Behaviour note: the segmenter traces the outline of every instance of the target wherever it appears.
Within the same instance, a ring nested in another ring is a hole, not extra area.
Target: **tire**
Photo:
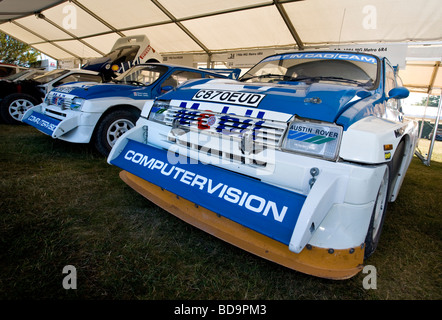
[[[366,237],[365,242],[365,251],[364,255],[365,259],[369,258],[374,252],[379,242],[380,237],[385,218],[386,208],[387,210],[389,187],[389,168],[387,167],[382,180],[379,187],[374,207]]]
[[[130,129],[134,127],[139,116],[128,110],[117,110],[108,114],[99,122],[95,136],[95,147],[103,156],[107,157],[116,141],[121,135]]]
[[[9,95],[2,100],[0,107],[0,113],[2,118],[5,123],[10,124],[22,124],[21,120],[25,112],[30,108],[40,103],[33,97],[31,95],[19,93],[15,93],[10,95]]]

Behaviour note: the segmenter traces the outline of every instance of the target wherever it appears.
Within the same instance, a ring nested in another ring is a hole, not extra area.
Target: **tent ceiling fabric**
[[[154,0],[74,0],[70,1],[38,0],[2,0],[0,4],[0,30],[34,47],[55,59],[99,57],[110,51],[115,38],[126,35],[145,34],[151,39],[151,45],[161,53],[208,53],[253,48],[298,48],[341,43],[419,41],[442,41],[442,12],[439,0],[416,1],[412,0],[337,0],[333,1],[315,0]]]
[[[437,61],[409,61],[405,69],[399,71],[399,75],[403,81],[403,85],[409,89],[414,92],[426,93],[436,95],[440,95],[442,90],[442,81],[441,60]]]

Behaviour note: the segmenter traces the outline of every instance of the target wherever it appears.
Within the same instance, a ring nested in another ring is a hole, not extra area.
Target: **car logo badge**
[[[207,126],[211,127],[211,126],[215,124],[216,120],[216,117],[212,115],[213,116],[210,116],[207,120]]]

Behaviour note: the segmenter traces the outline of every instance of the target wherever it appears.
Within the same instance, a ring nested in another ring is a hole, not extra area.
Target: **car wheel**
[[[18,93],[16,94],[12,94],[6,97],[1,103],[0,109],[1,116],[4,122],[10,124],[22,124],[21,120],[25,112],[32,107],[38,104],[38,101],[33,97],[27,94],[22,94]]]
[[[127,110],[117,110],[106,115],[100,122],[98,126],[95,138],[95,146],[98,151],[103,155],[107,157],[109,154],[113,146],[119,137],[129,130],[134,127],[139,116],[135,115],[134,113]]]
[[[386,209],[388,203],[387,198],[389,190],[389,168],[387,167],[382,180],[379,187],[371,218],[370,223],[366,237],[365,242],[365,251],[364,255],[366,259],[371,256],[377,247],[384,222]]]

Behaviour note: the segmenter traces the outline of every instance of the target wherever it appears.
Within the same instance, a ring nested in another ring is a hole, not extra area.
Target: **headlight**
[[[305,121],[299,120],[295,120],[290,125],[286,136],[282,145],[282,149],[288,151],[307,154],[320,157],[329,160],[335,160],[338,154],[340,142],[342,137],[342,127],[327,123]]]
[[[45,98],[44,102],[48,105],[53,105],[57,104],[58,99],[59,97],[56,93],[51,91],[45,97]]]
[[[73,98],[70,107],[71,110],[81,111],[82,106],[85,100],[86,99],[80,98]]]
[[[166,112],[170,106],[170,101],[164,101],[158,100],[156,101],[155,101],[150,111],[150,113],[148,119],[154,121],[160,122],[164,122],[165,118]]]

